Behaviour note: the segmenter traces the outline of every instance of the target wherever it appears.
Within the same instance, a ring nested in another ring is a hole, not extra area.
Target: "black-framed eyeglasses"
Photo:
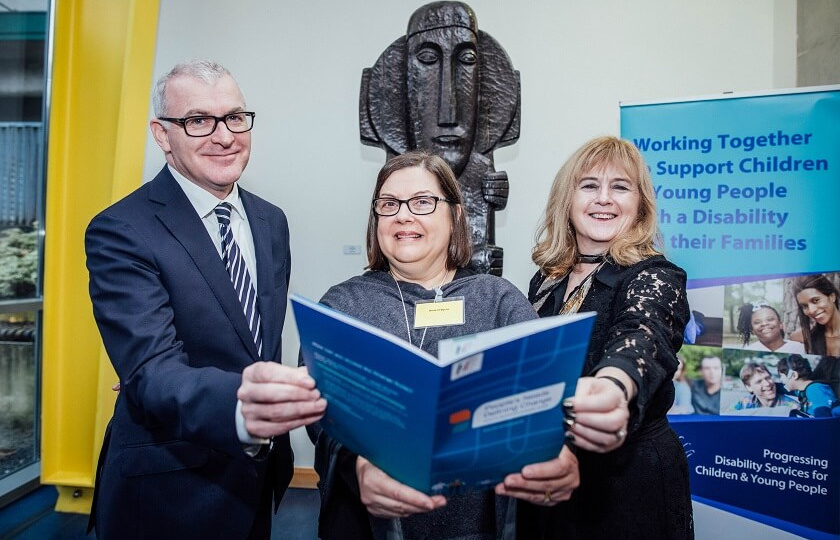
[[[166,121],[174,123],[184,128],[186,135],[194,137],[203,137],[211,135],[215,131],[217,126],[220,121],[224,123],[229,131],[233,133],[242,133],[250,131],[253,127],[255,114],[254,112],[235,112],[219,117],[208,115],[197,115],[180,118],[162,117],[158,117],[158,120]]]
[[[393,198],[377,198],[372,201],[372,206],[374,213],[380,216],[392,216],[398,214],[402,204],[405,204],[411,213],[417,215],[425,215],[433,213],[436,209],[437,203],[441,201],[453,204],[457,202],[440,197],[434,196],[417,196],[404,200]]]

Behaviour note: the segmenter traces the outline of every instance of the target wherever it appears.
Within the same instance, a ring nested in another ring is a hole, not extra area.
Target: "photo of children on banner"
[[[781,316],[778,310],[767,302],[762,300],[751,303],[743,304],[740,309],[737,325],[737,329],[745,350],[772,352],[783,352],[801,354],[805,354],[805,346],[800,342],[786,339]],[[755,335],[756,341],[750,343],[751,337]]]
[[[782,383],[787,389],[795,394],[800,403],[799,414],[806,417],[823,417],[840,416],[840,402],[831,386],[822,381],[818,380],[808,359],[798,354],[794,354],[784,358],[780,359],[776,367]]]
[[[691,316],[684,331],[684,343],[694,345],[721,346],[723,331],[723,302],[724,290],[722,286],[688,289],[687,296],[689,303]]]
[[[791,289],[798,307],[798,315],[805,351],[809,354],[829,356],[840,356],[840,292],[837,287],[840,282],[840,272],[826,275],[820,274],[799,277],[791,279]]]
[[[723,301],[724,318],[723,347],[768,353],[806,354],[799,323],[796,302],[790,290],[791,284],[786,279],[772,279],[728,284],[724,286]]]
[[[779,360],[788,355],[767,353],[761,354],[745,350],[723,349],[724,375],[721,396],[720,414],[725,415],[787,417],[800,408],[799,401],[781,382],[776,367]]]
[[[748,362],[741,369],[739,374],[740,378],[750,395],[743,398],[736,402],[730,407],[730,411],[739,411],[753,409],[783,407],[794,409],[799,409],[798,399],[785,393],[780,384],[774,380],[767,366],[757,362]]]

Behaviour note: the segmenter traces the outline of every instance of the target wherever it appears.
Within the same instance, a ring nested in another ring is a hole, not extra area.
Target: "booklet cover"
[[[508,474],[519,471],[524,465],[556,458],[565,442],[562,401],[573,396],[586,354],[595,312],[537,319],[476,334],[440,341],[438,359],[397,337],[330,308],[297,295],[290,296],[306,366],[329,405],[320,425],[331,437],[366,458],[400,482],[429,494],[448,494],[473,489],[491,489]]]

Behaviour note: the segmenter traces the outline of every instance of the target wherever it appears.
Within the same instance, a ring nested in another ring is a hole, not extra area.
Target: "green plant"
[[[33,295],[36,289],[36,283],[38,271],[37,229],[10,228],[0,231],[0,297],[20,297]]]

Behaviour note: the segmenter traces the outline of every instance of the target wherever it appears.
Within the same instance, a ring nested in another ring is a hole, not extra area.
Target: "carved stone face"
[[[415,147],[441,156],[459,177],[469,160],[475,137],[478,100],[478,46],[476,34],[469,29],[458,25],[422,31],[407,38],[407,78],[409,105],[409,116]]]

